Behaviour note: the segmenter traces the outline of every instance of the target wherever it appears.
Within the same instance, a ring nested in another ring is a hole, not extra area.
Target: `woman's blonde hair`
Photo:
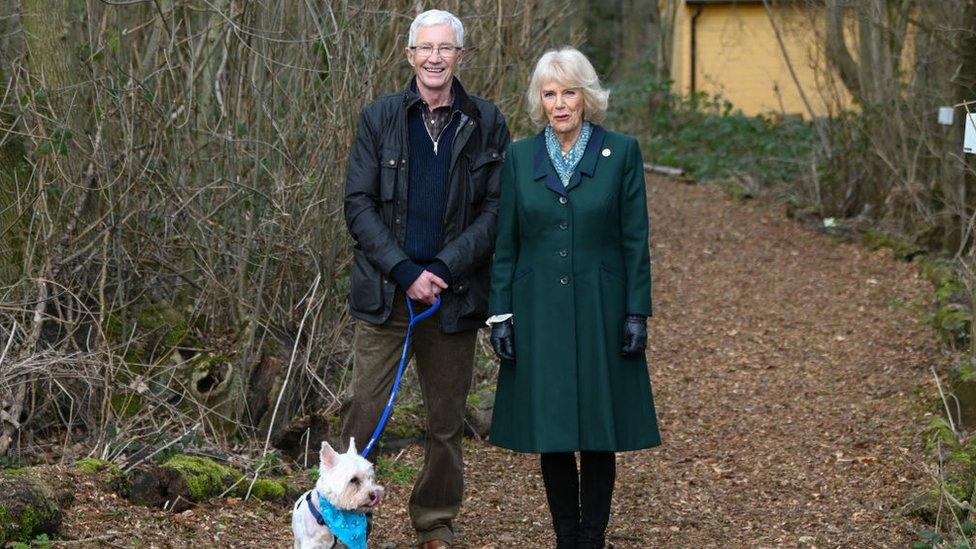
[[[584,119],[598,124],[604,119],[608,104],[609,92],[602,87],[597,73],[586,56],[573,47],[564,47],[557,50],[550,50],[543,54],[538,61],[533,72],[527,93],[528,111],[532,122],[538,127],[544,127],[548,121],[542,103],[542,87],[550,83],[555,82],[567,87],[581,88],[584,98]]]

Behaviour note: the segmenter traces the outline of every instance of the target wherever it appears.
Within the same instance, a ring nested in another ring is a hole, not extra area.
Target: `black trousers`
[[[600,452],[584,451],[580,453],[580,466],[578,472],[575,452],[541,453],[541,468],[554,529],[557,537],[557,549],[602,549],[605,544],[605,536],[610,514],[611,503],[616,473],[614,452]]]

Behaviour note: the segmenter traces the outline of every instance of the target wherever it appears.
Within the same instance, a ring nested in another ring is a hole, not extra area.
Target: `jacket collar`
[[[452,92],[453,96],[452,111],[459,111],[471,118],[476,119],[480,119],[480,112],[456,76],[452,80]],[[408,110],[421,101],[416,82],[416,75],[411,79],[406,89],[403,90],[404,100],[404,104],[407,110]]]
[[[544,178],[546,187],[555,192],[565,196],[580,183],[582,174],[590,177],[594,175],[596,166],[606,133],[602,126],[593,123],[593,130],[583,156],[578,165],[576,171],[571,178],[569,183],[565,188],[555,171],[549,158],[546,146],[544,130],[538,133],[535,139],[534,179],[539,180]]]

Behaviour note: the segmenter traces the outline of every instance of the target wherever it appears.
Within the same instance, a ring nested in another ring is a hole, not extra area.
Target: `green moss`
[[[283,482],[269,479],[258,479],[251,489],[251,496],[261,500],[274,500],[282,498],[285,494],[287,490],[287,486]],[[243,482],[244,487],[243,492],[246,494],[248,483]]]
[[[943,259],[923,259],[919,261],[921,276],[929,280],[935,288],[933,309],[926,316],[926,321],[934,327],[938,336],[945,342],[958,348],[966,347],[970,339],[973,317],[972,298],[957,269],[951,262]]]
[[[178,470],[186,481],[190,491],[191,498],[195,501],[202,501],[208,498],[222,493],[225,489],[243,476],[240,472],[234,469],[220,464],[207,458],[179,454],[173,456],[163,463],[162,466]]]
[[[126,495],[130,487],[129,482],[119,466],[111,462],[95,458],[83,458],[75,463],[75,468],[79,471],[87,475],[96,476],[101,484],[106,488],[114,492]]]
[[[0,547],[11,541],[29,542],[41,527],[50,527],[50,523],[54,514],[58,510],[45,505],[39,507],[29,504],[24,497],[16,497],[13,509],[0,505]],[[32,481],[30,488],[26,488],[27,491],[35,492],[40,502],[53,501],[53,496],[48,488],[44,487],[36,481]],[[13,490],[24,490],[24,486]],[[29,476],[24,473],[16,476]],[[6,470],[4,474],[9,474]]]
[[[15,477],[30,477],[34,478],[37,475],[28,467],[18,467],[16,468],[8,468],[1,471],[4,475]]]
[[[886,249],[890,249],[895,258],[903,260],[910,260],[922,253],[924,251],[913,242],[908,240],[885,232],[874,228],[869,228],[862,236],[862,244],[873,250]]]
[[[84,458],[75,462],[75,467],[82,472],[91,475],[106,471],[114,473],[122,473],[119,467],[113,463],[103,460],[95,458]]]

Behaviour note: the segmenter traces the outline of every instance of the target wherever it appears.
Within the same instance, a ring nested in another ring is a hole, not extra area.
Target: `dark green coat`
[[[514,313],[516,361],[501,364],[490,437],[492,444],[522,452],[545,452],[586,450],[623,451],[660,445],[646,358],[621,356],[623,321],[627,313],[651,315],[651,288],[645,180],[640,150],[636,139],[595,126],[588,145],[569,186],[564,188],[548,158],[543,133],[511,144],[502,171],[498,230],[491,281],[490,314]]]

